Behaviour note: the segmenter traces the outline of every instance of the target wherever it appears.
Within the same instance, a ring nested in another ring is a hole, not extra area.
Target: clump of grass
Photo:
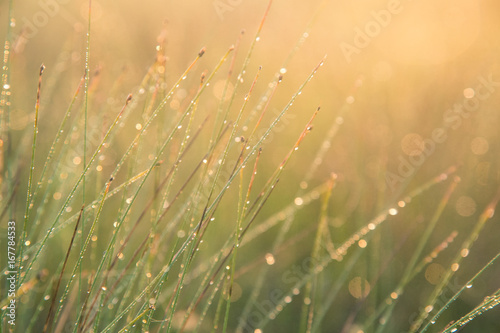
[[[178,78],[169,83],[164,75],[166,58],[164,31],[160,34],[156,57],[134,91],[127,93],[120,106],[100,102],[95,93],[103,88],[96,78],[103,73],[91,73],[91,10],[89,6],[84,76],[73,83],[75,88],[63,117],[50,130],[39,133],[39,123],[44,116],[43,64],[40,70],[32,126],[30,143],[20,143],[19,152],[13,152],[10,122],[10,47],[13,37],[9,29],[4,49],[1,98],[2,190],[1,216],[8,215],[10,221],[23,221],[17,237],[16,286],[14,296],[1,295],[1,326],[6,330],[29,332],[245,332],[281,331],[318,332],[328,331],[357,332],[427,331],[439,327],[445,332],[453,332],[500,304],[498,290],[448,325],[438,321],[461,295],[495,264],[498,254],[480,270],[472,272],[463,286],[441,306],[440,296],[473,248],[488,220],[493,217],[500,195],[494,195],[473,228],[459,231],[453,226],[445,234],[436,236],[436,229],[445,218],[454,194],[460,187],[460,171],[455,162],[434,170],[429,180],[419,182],[397,199],[381,190],[375,207],[368,207],[352,189],[345,190],[346,181],[328,161],[337,159],[336,152],[331,150],[354,109],[354,94],[364,94],[362,77],[352,84],[352,94],[341,102],[325,132],[315,130],[328,117],[311,96],[308,108],[302,110],[309,118],[298,132],[291,133],[285,150],[270,139],[288,113],[311,92],[309,86],[321,72],[327,56],[310,63],[310,71],[282,104],[278,97],[289,75],[285,69],[302,47],[326,1],[319,7],[278,70],[251,63],[274,2],[269,1],[253,37],[241,32],[214,64],[204,60],[211,50],[202,47]],[[424,270],[439,259],[450,263],[425,301],[415,298]],[[214,103],[208,89],[222,76],[223,87],[219,100]],[[402,219],[419,221],[394,238],[390,235]],[[15,300],[17,320],[15,327],[9,323],[7,305]],[[414,242],[402,264],[395,261],[408,244]],[[98,136],[91,136],[91,117],[98,119]],[[413,315],[422,306],[410,323],[398,320],[400,313]],[[432,207],[418,205],[429,195],[436,199]],[[306,170],[291,179],[297,160]],[[44,157],[41,151],[51,136],[55,136]],[[118,99],[120,89],[114,86],[110,98]],[[2,258],[2,271],[6,276],[11,270]],[[451,250],[458,252],[449,262],[446,256]],[[265,73],[273,75],[269,82],[262,82]],[[314,136],[320,144],[306,145]],[[280,108],[274,116],[269,115],[271,108]],[[240,55],[243,46],[249,46],[245,55]],[[349,221],[339,227],[339,220]],[[463,245],[454,244],[459,237]],[[81,153],[74,151],[81,144]]]

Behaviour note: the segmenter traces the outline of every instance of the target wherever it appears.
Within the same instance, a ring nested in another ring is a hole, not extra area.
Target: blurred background
[[[326,54],[326,61],[287,113],[279,130],[274,131],[264,146],[256,188],[261,188],[294,144],[316,107],[322,106],[312,130],[288,164],[279,184],[259,216],[260,222],[295,201],[297,191],[324,183],[333,172],[338,176],[328,214],[328,223],[334,244],[340,244],[384,209],[394,206],[404,195],[454,165],[461,180],[423,253],[428,253],[455,230],[459,232],[453,244],[415,279],[397,305],[387,332],[405,332],[415,313],[421,307],[498,188],[500,181],[500,63],[500,3],[492,0],[417,1],[369,0],[362,2],[274,0],[229,116],[233,120],[259,66],[263,69],[249,106],[255,109],[268,84],[281,72],[284,76],[263,122],[269,125]],[[127,95],[136,91],[158,56],[158,45],[162,45],[164,84],[169,89],[203,46],[207,51],[168,108],[179,111],[193,93],[204,70],[211,70],[244,30],[236,52],[235,73],[239,72],[269,1],[118,1],[92,1],[92,7],[90,63],[94,87],[89,113],[89,127],[102,132],[123,104]],[[39,119],[39,140],[35,170],[39,172],[60,122],[84,72],[89,3],[82,1],[54,0],[14,1],[13,44],[11,50],[11,124],[14,149],[20,155],[21,187],[26,188],[39,66],[46,65]],[[364,322],[395,286],[447,186],[442,183],[418,198],[376,231],[350,274],[348,280],[323,322],[321,332],[360,332],[356,322]],[[490,220],[453,280],[456,285],[463,285],[498,252],[499,215]],[[283,282],[281,274],[310,254],[314,235],[312,231],[275,256],[276,264],[271,267],[261,296],[263,300],[275,288],[288,289],[292,284]],[[442,324],[461,317],[498,288],[499,265],[493,267],[443,315]],[[202,97],[198,111],[204,115],[215,114],[228,68],[226,64]],[[301,303],[294,302],[267,325],[263,332],[294,332]],[[277,226],[261,237],[257,245],[240,252],[242,266],[262,259],[272,248]],[[290,239],[318,222],[320,202],[315,201],[298,214],[289,235]],[[109,152],[101,167],[106,178],[132,139],[133,127],[119,133],[118,147]],[[500,332],[499,310],[493,310],[467,325],[463,332]],[[231,323],[235,325],[253,284],[257,268],[248,271],[236,281],[241,289],[241,299],[234,302]],[[207,239],[217,239],[220,228],[235,221],[223,220],[235,211],[235,201],[228,198],[216,212],[221,224],[207,233]],[[316,153],[334,124],[339,128],[322,161],[315,161]],[[8,21],[8,1],[0,2],[0,40],[5,40]],[[364,280],[374,291],[362,302],[354,286]],[[335,280],[341,273],[343,266],[333,262],[326,275]],[[82,169],[77,154],[68,160],[66,172]],[[308,184],[300,184],[314,162],[318,167]],[[21,219],[25,200],[20,194],[14,212]],[[207,257],[219,247],[222,241],[207,245]],[[343,326],[354,312],[354,324]],[[207,140],[212,130],[201,133]],[[132,114],[133,123],[141,116]]]

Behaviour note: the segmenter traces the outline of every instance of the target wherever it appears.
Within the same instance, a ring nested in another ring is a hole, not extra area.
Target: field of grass
[[[500,220],[495,212],[500,200],[500,4],[491,0],[398,1],[369,0],[363,3],[325,1],[229,0],[169,2],[34,0],[0,2],[0,39],[3,43],[0,95],[0,246],[1,289],[0,332],[337,332],[341,333],[462,332],[499,332],[500,274]]]

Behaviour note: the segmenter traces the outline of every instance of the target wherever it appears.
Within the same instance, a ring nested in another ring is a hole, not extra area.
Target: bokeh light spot
[[[429,283],[433,285],[437,285],[440,282],[445,271],[444,267],[442,265],[435,263],[431,263],[427,268],[425,272],[425,278]]]
[[[462,196],[457,199],[455,207],[457,212],[460,216],[466,217],[470,216],[474,214],[476,210],[476,202],[471,197],[467,196]]]
[[[472,152],[476,155],[482,155],[489,151],[489,145],[487,140],[483,137],[475,137],[471,142],[471,148]]]
[[[404,153],[409,156],[416,156],[421,154],[423,150],[424,146],[424,142],[422,137],[419,134],[415,133],[410,133],[403,137],[401,141],[401,147]]]
[[[354,297],[358,299],[368,296],[368,295],[370,291],[370,286],[368,282],[364,279],[360,277],[354,277],[349,283],[348,287],[350,294]]]

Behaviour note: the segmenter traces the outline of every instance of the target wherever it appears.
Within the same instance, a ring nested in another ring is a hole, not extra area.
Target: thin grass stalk
[[[391,212],[391,208],[386,211],[383,211],[379,214],[362,228],[356,232],[337,248],[334,253],[324,257],[321,260],[315,267],[291,288],[289,292],[284,295],[273,310],[262,320],[257,328],[262,329],[272,318],[276,318],[277,316],[284,308],[289,303],[284,300],[294,298],[294,290],[299,290],[319,272],[324,270],[333,260],[341,261],[347,255],[347,251],[357,242],[355,241],[365,237],[377,228],[381,224],[386,221]],[[423,193],[434,185],[439,183],[447,179],[450,172],[456,172],[455,168],[449,168],[446,172],[435,177],[410,193],[405,199],[409,202],[416,196]]]
[[[92,163],[96,158],[109,136],[113,129],[115,127],[124,111],[131,100],[132,96],[129,95],[123,107],[108,130],[103,139],[97,148],[97,149],[91,158],[84,171],[80,176],[77,182],[74,186],[63,206],[59,212],[56,219],[49,230],[42,242],[31,263],[30,262],[30,267],[35,262],[43,247],[46,241],[50,235],[56,224],[63,213],[65,208],[68,204],[75,192],[78,186],[83,179],[83,175],[87,173]],[[106,185],[106,187],[102,197],[99,210],[102,209],[102,206],[109,191],[110,182],[115,178],[111,177],[109,181]],[[68,286],[63,294],[63,301],[69,291]],[[61,305],[57,312],[55,317],[56,319],[60,311],[63,302],[61,302]]]
[[[224,272],[221,276],[222,282],[221,293],[220,293],[216,308],[212,325],[211,333],[215,333],[219,328],[219,323],[221,316],[222,311],[223,313],[223,307],[226,293],[225,291],[227,284],[227,277],[228,275]]]
[[[230,145],[232,142],[236,132],[237,124],[238,124],[244,109],[252,93],[254,87],[260,74],[261,69],[260,67],[245,98],[242,106],[239,112],[231,133],[225,148],[223,154],[222,160],[224,161],[227,155]],[[184,321],[182,325],[182,330],[185,326],[192,310],[192,308],[195,303],[191,303],[187,310]],[[211,146],[207,155],[213,153],[213,149]],[[199,289],[197,293],[198,297],[202,289]],[[221,163],[219,170],[221,169],[224,164],[225,163]],[[198,190],[199,192],[201,189],[201,181]],[[221,137],[221,134],[218,135],[219,141]],[[207,156],[202,161],[207,161]],[[202,224],[200,222],[199,226],[200,228]],[[213,184],[216,183],[215,179]],[[208,278],[208,275],[205,277]]]
[[[76,272],[81,270],[81,265],[85,253],[92,237],[101,213],[104,203],[104,199],[107,193],[106,191],[102,199],[95,216],[86,239],[83,244],[83,247],[80,252],[77,261],[71,274],[68,282],[66,288],[65,294],[67,294],[67,289],[68,291],[73,279],[76,274]],[[82,306],[82,311],[86,307],[91,290],[90,286],[87,292],[87,298],[86,296],[83,303],[85,306]],[[107,184],[108,192],[110,186],[113,179],[110,179]],[[78,325],[75,325],[74,332],[77,332]],[[76,322],[79,323],[80,321],[79,316]],[[63,303],[61,300],[61,303],[60,307],[62,307]],[[92,281],[96,279],[92,278]],[[58,313],[61,311],[59,309]],[[56,317],[54,320],[58,319]],[[92,285],[91,283],[88,285]]]
[[[192,109],[195,103],[191,103],[190,106],[184,113],[178,121],[167,138],[163,143],[161,148],[158,154],[154,157],[153,161],[150,166],[132,198],[117,226],[110,245],[114,244],[114,240],[115,240],[119,230],[133,203],[137,197],[140,190],[143,186],[148,177],[152,170],[157,164],[161,155],[165,149],[172,139],[181,124],[187,115]],[[227,57],[231,49],[228,50],[228,51],[220,61],[203,87],[204,88],[206,87]],[[202,93],[204,89],[201,89],[198,94],[198,97]],[[201,51],[200,54],[197,59],[203,55]],[[153,119],[155,112],[150,119]],[[132,144],[129,149],[130,149],[134,146]],[[143,130],[147,127],[144,125]],[[108,251],[112,248],[108,247]],[[135,138],[138,139],[139,135]],[[119,164],[122,162],[120,160]]]
[[[54,228],[57,224],[65,209],[74,195],[78,187],[82,181],[84,176],[88,171],[91,165],[96,158],[104,144],[109,135],[112,131],[116,125],[126,107],[131,99],[131,95],[129,95],[124,106],[117,116],[115,120],[108,130],[103,140],[99,145],[91,158],[84,171],[80,176],[70,192],[68,197],[59,212],[55,220],[50,227],[41,243],[32,260],[27,268],[26,272],[29,272],[36,261],[42,250],[47,240],[51,234]],[[21,283],[29,274],[25,274],[24,278],[21,279]]]
[[[500,256],[500,252],[494,257],[469,280],[463,285],[461,289],[454,294],[447,302],[431,319],[420,331],[420,333],[425,333],[430,326],[434,324],[439,317],[453,302],[457,300],[460,295],[466,290],[472,288],[476,279],[480,277],[487,269],[491,267]],[[449,329],[453,329],[450,326]],[[461,321],[457,321],[457,323]]]
[[[408,264],[398,285],[395,290],[396,296],[388,307],[382,318],[381,323],[376,332],[381,333],[385,330],[385,325],[388,323],[394,307],[397,303],[399,297],[403,292],[403,290],[407,285],[411,277],[418,260],[425,246],[442,214],[458,184],[461,179],[456,175],[450,184],[445,194],[439,203],[436,210],[423,234],[420,239],[414,252]]]
[[[211,293],[208,297],[204,307],[201,312],[198,322],[194,330],[194,332],[198,332],[200,331],[200,327],[206,317],[215,297],[223,284],[224,280],[224,276],[225,275],[221,274],[217,281],[218,282],[212,281],[210,282],[214,287]],[[180,333],[184,332],[187,322],[183,322],[182,327],[181,325]],[[204,292],[208,291],[208,287],[205,291]],[[196,308],[197,306],[199,304],[196,304]]]
[[[205,121],[198,129],[190,141],[186,146],[185,150],[182,151],[181,155],[177,157],[177,162],[172,165],[172,167],[163,180],[156,189],[153,197],[146,205],[142,212],[129,232],[128,235],[122,243],[117,253],[122,253],[122,252],[128,244],[128,242],[133,234],[139,223],[145,215],[147,211],[152,204],[154,199],[169,179],[176,168],[178,162],[190,148],[192,144],[197,138]],[[98,288],[90,307],[92,309],[101,291],[104,287],[108,279],[110,273],[117,262],[119,256],[110,257],[110,262],[107,269],[100,288]],[[132,257],[127,267],[131,264],[133,259],[141,248],[146,245],[146,242],[151,238],[151,234],[148,234]],[[90,311],[89,311],[86,316],[84,320],[84,326],[87,321]],[[148,317],[149,319],[154,311],[154,309],[149,313]],[[123,275],[127,269],[125,269],[122,274]],[[182,188],[178,191],[181,192]],[[188,183],[186,182],[184,186]],[[176,198],[180,195],[178,194]],[[191,179],[191,177],[187,180]]]
[[[388,296],[387,296],[385,300],[366,321],[363,326],[365,330],[366,329],[370,328],[375,322],[386,310],[395,300],[400,298],[404,289],[423,269],[425,267],[431,263],[439,256],[441,252],[448,248],[458,235],[458,231],[452,231],[447,237],[426,256],[418,263],[411,273],[411,274],[406,285],[401,288],[397,288]],[[398,294],[396,290],[402,290]]]
[[[75,102],[82,86],[85,80],[85,77],[82,78],[65,113],[57,131],[48,153],[43,167],[40,175],[39,180],[34,189],[30,206],[33,206],[36,197],[42,185],[47,181],[45,175],[47,171],[51,164],[54,160],[53,158],[56,151],[56,146],[59,142],[64,131],[65,126],[70,116]]]
[[[68,260],[71,249],[78,229],[79,223],[83,214],[84,205],[82,206],[79,217],[75,226],[75,228],[65,257],[57,283],[53,293],[51,304],[49,308],[48,314],[44,326],[43,331],[44,333],[50,331],[53,322],[51,321],[52,317],[52,313],[54,308],[58,292],[62,279]]]
[[[194,61],[192,62],[177,81],[164,99],[155,110],[143,127],[141,131],[137,135],[117,165],[111,176],[113,177],[117,174],[130,152],[135,146],[140,137],[142,137],[149,126],[158,113],[165,105],[167,101],[173,94],[179,86],[180,82],[185,79],[196,63],[202,57],[205,52],[204,47],[198,54]],[[56,219],[45,238],[43,239],[35,256],[36,259],[46,240],[56,225],[65,208],[76,191],[77,188],[81,181],[81,175],[80,177],[72,190]],[[115,126],[118,120],[124,115],[125,108],[124,107],[115,121],[106,134],[103,139],[91,160],[88,164],[85,172],[88,172],[88,169],[104,144],[106,140],[110,138],[112,133],[111,129]],[[148,169],[145,172],[141,173],[141,177],[134,179],[134,181],[139,179],[148,175]],[[131,95],[129,95],[125,106],[131,101]]]
[[[274,180],[278,179],[293,153],[297,150],[300,144],[308,132],[312,131],[312,123],[318,113],[320,109],[319,106],[315,111],[293,147],[288,153],[277,169],[275,170],[273,174],[268,180],[252,205],[249,209],[249,213],[255,207],[260,198],[265,196],[269,188],[269,184]],[[259,294],[264,282],[265,275],[268,269],[265,265],[258,277],[251,294],[244,307],[243,312],[241,316],[244,319],[239,322],[239,324],[237,328],[237,332],[241,332],[243,325],[246,321],[253,305],[255,302]]]
[[[182,246],[179,250],[175,255],[172,262],[164,266],[158,275],[153,280],[141,293],[141,295],[148,293],[151,289],[155,285],[166,277],[169,271],[172,264],[176,261],[178,257],[186,248],[189,243],[187,240]],[[227,52],[221,59],[219,63],[209,77],[203,87],[198,94],[193,100],[197,100],[198,98],[207,86],[215,74],[220,68],[225,61],[227,57],[232,50],[231,47]],[[139,298],[137,298],[119,314],[117,318],[110,323],[105,329],[105,331],[110,329],[121,319],[123,315],[131,309],[136,303]],[[178,126],[175,126],[172,132],[164,143],[161,150],[162,151],[164,150],[170,141],[177,130]],[[186,116],[192,109],[194,103],[191,103],[190,106],[181,117],[181,118],[176,125],[180,125]],[[153,161],[153,165],[157,163],[159,156],[156,156]],[[132,203],[137,196],[137,191],[134,197],[133,196]],[[140,186],[141,187],[144,183],[144,179]],[[192,235],[187,238],[191,239]]]
[[[232,252],[235,248],[234,244],[233,246],[229,248],[228,254],[221,260],[218,267],[214,272],[210,281],[205,287],[203,291],[197,300],[192,310],[193,311],[200,302],[203,297],[211,285],[213,285],[213,281],[218,274],[221,270],[228,258],[231,256]],[[271,186],[269,191],[266,192],[266,196],[261,200],[260,205],[256,209],[246,226],[242,231],[240,235],[240,240],[252,224],[272,192],[275,188],[279,180],[278,178]],[[220,255],[222,256],[224,251],[221,251]],[[187,322],[188,318],[185,318],[185,322]],[[222,275],[222,278],[226,275]],[[184,326],[181,330],[183,331]]]
[[[240,72],[237,77],[234,87],[232,95],[227,106],[227,113],[231,108],[233,102],[235,98],[239,85],[242,81],[248,65],[255,48],[256,43],[260,40],[260,36],[261,32],[270,10],[272,5],[273,0],[269,0],[268,4],[258,27],[255,35],[250,45],[249,50],[243,62]]]
[[[41,173],[39,180],[33,192],[32,201],[31,199],[30,207],[33,207],[35,203],[35,199],[43,183],[47,183],[47,189],[45,190],[40,202],[45,203],[49,195],[50,191],[49,189],[55,182],[53,181],[57,172],[57,168],[64,154],[61,152],[60,156],[57,159],[56,163],[56,167],[49,178],[51,180],[46,180],[46,173],[49,168],[54,161],[54,155],[56,152],[56,146],[59,142],[64,131],[67,121],[71,114],[74,104],[82,86],[84,82],[85,78],[83,76],[77,88],[68,108],[59,127],[55,137],[51,145],[50,149],[43,167]],[[41,216],[43,213],[43,209],[45,206],[44,204],[37,212],[35,219],[35,223],[41,220]],[[37,235],[36,228],[33,233]]]
[[[241,31],[237,39],[234,49],[233,55],[230,63],[228,72],[223,89],[220,99],[216,116],[213,129],[212,135],[210,140],[209,147],[220,137],[228,116],[230,109],[230,105],[226,109],[224,116],[222,114],[223,110],[223,105],[226,99],[227,90],[229,86],[231,77],[233,72],[236,58],[239,48],[240,43],[243,35],[244,35],[244,31]],[[232,105],[232,100],[235,96],[235,92],[234,89],[231,98],[230,104]],[[218,120],[222,116],[222,120],[220,122],[220,126],[217,126]]]
[[[342,267],[341,274],[335,280],[327,295],[325,295],[325,299],[322,304],[318,309],[315,315],[315,320],[312,325],[311,332],[321,332],[321,324],[330,309],[338,294],[344,284],[354,268],[364,250],[358,247],[351,256],[343,268]]]
[[[292,149],[287,155],[276,171],[273,175],[268,181],[264,187],[264,188],[256,201],[252,207],[255,207],[255,203],[258,202],[259,198],[263,198],[267,199],[274,188],[272,181],[276,184],[278,180],[282,170],[287,163],[293,152],[297,150],[300,144],[305,136],[311,129],[311,125],[316,116],[319,111],[319,107],[315,112],[306,126],[306,127],[299,137],[299,138],[295,144]],[[263,207],[260,205],[258,210],[255,213],[251,221],[255,218],[258,212]],[[247,231],[250,224],[249,223],[243,232],[242,231],[242,236]],[[234,246],[231,249],[232,252],[234,250]]]
[[[12,206],[14,198],[16,197],[17,192],[20,183],[19,170],[14,178],[15,179],[13,188],[9,198],[5,200],[5,204],[3,209],[1,213],[0,214],[0,220],[2,220],[7,212],[9,211]]]
[[[190,315],[192,312],[201,301],[205,294],[213,283],[215,278],[222,269],[227,259],[231,256],[232,252],[235,248],[234,244],[229,250],[227,254],[220,262],[218,267],[212,275],[210,282],[206,284],[204,290],[199,296],[194,306],[191,310]],[[240,235],[240,240],[253,222],[263,206],[269,197],[272,191],[275,187],[278,180],[273,184],[272,184],[271,189],[267,194],[267,196],[263,198],[260,205],[249,221],[246,227],[242,231]],[[189,318],[189,315],[186,315],[185,320],[183,326]],[[220,251],[220,255],[222,258],[224,251]],[[222,273],[221,282],[225,275]],[[184,325],[181,329],[181,333],[184,329]]]
[[[67,294],[67,290],[68,290],[74,277],[79,269],[85,252],[91,239],[97,222],[100,216],[101,211],[104,204],[104,196],[99,207],[86,240],[83,244],[83,248],[81,250],[77,261],[67,284],[66,290],[63,294]],[[110,179],[107,186],[108,190],[111,183],[113,179]],[[61,298],[61,303],[60,307],[64,306]],[[82,210],[82,217],[83,219],[83,207]],[[55,320],[58,318],[56,317],[53,319]],[[79,219],[77,223],[81,220]]]
[[[324,58],[313,70],[310,74],[298,89],[289,102],[283,109],[280,113],[274,120],[266,131],[254,146],[250,150],[246,157],[244,158],[242,163],[235,169],[233,173],[217,196],[209,207],[207,207],[207,213],[212,211],[230,185],[240,169],[244,167],[250,158],[261,146],[263,142],[274,128],[282,117],[286,112],[291,107],[298,96],[301,95],[302,91],[317,71],[324,63]]]
[[[0,148],[0,155],[1,177],[6,179],[6,194],[2,197],[9,197],[9,195],[14,193],[15,182],[13,177],[12,158],[12,150],[11,127],[10,123],[11,101],[10,69],[11,61],[11,47],[13,43],[13,26],[15,25],[13,0],[8,0],[8,6],[6,34],[4,42],[2,65],[2,70],[0,102],[0,140],[2,140],[2,144]],[[14,209],[11,205],[5,208],[9,214],[9,221],[13,220]],[[0,322],[3,322],[4,314],[0,315]]]
[[[316,262],[320,260],[321,242],[324,235],[327,231],[328,225],[328,211],[329,203],[335,180],[333,176],[329,183],[329,189],[324,195],[321,205],[319,221],[311,254],[311,259]],[[303,332],[310,333],[312,329],[312,324],[314,313],[315,294],[317,283],[317,275],[316,278],[306,284],[304,295],[304,301],[302,307],[302,312],[299,327],[299,332]],[[309,302],[305,301],[309,299]]]
[[[45,66],[42,64],[40,67],[39,73],[35,111],[33,133],[33,137],[31,154],[31,158],[28,182],[27,189],[27,193],[25,213],[22,232],[19,241],[19,245],[18,268],[17,273],[18,289],[21,284],[20,278],[21,274],[22,260],[24,247],[24,243],[26,236],[27,225],[29,220],[30,207],[32,196],[33,177],[35,157],[36,145],[37,138],[38,132],[38,120],[40,104],[42,77]]]
[[[167,140],[166,140],[161,149],[162,153],[168,143],[169,143],[175,132],[179,127],[183,120],[193,109],[196,103],[194,101],[198,100],[199,97],[205,88],[206,88],[213,77],[218,70],[225,61],[228,55],[232,50],[232,46],[221,60],[209,77],[206,83],[204,83],[191,104],[190,104],[188,108],[184,113]],[[137,191],[134,197],[133,196],[132,202],[137,195]],[[155,159],[155,163],[157,161],[158,157],[158,155]],[[120,226],[123,221],[123,218],[119,224]],[[144,180],[141,184],[141,187],[144,182]],[[126,212],[124,216],[125,217],[126,216]],[[128,212],[128,207],[127,210]]]
[[[85,74],[84,97],[84,111],[83,148],[83,159],[82,164],[83,168],[82,189],[82,205],[85,206],[86,192],[86,174],[85,170],[87,166],[87,125],[89,102],[89,91],[90,69],[90,52],[91,30],[91,0],[88,0],[88,14],[87,37],[86,41],[85,64]],[[81,253],[84,249],[84,242],[83,238],[85,227],[85,215],[82,211],[81,236]],[[82,279],[82,267],[80,266],[78,279],[78,283],[81,293]],[[77,297],[77,308],[80,304],[80,297]]]
[[[486,297],[478,306],[458,320],[452,324],[446,327],[441,333],[453,333],[457,331],[474,319],[479,316],[484,314],[486,312],[493,309],[500,304],[500,288],[495,293],[491,295]]]
[[[221,172],[224,165],[231,146],[237,130],[238,125],[241,119],[243,112],[244,111],[252,93],[261,71],[262,67],[259,67],[258,71],[247,94],[241,107],[236,120],[232,127],[233,128],[220,159],[222,161],[216,171],[209,193],[207,197],[207,201],[206,205],[204,209],[206,213],[210,200],[210,199],[214,192]],[[215,145],[212,145],[212,149],[210,149],[208,154],[210,155],[213,153],[213,149],[215,149]],[[217,141],[221,139],[223,133],[219,133]],[[234,175],[236,171],[235,170],[238,164],[238,162],[232,172],[232,175]],[[203,221],[205,213],[203,213],[201,220]],[[240,157],[243,153],[243,148],[240,155]],[[205,175],[208,170],[209,169],[205,170]],[[199,225],[201,227],[202,223],[201,221]]]
[[[40,330],[40,321],[43,314],[44,316],[45,304],[45,298],[51,297],[54,287],[55,282],[53,283],[43,284],[43,291],[40,291],[40,298],[38,303],[32,307],[35,309],[25,327],[23,327],[23,333],[29,333],[33,332],[33,331],[36,326],[36,332],[38,333]],[[61,268],[63,263],[58,266],[57,271]]]
[[[396,256],[401,250],[415,230],[418,225],[414,224],[400,236],[397,243],[393,246],[389,255],[385,256],[382,262],[377,261],[376,272],[371,280],[368,281],[368,285],[376,287],[381,278],[395,258]],[[379,296],[374,294],[375,287],[365,291],[364,286],[361,291],[362,295],[356,302],[355,306],[351,310],[349,315],[341,331],[341,333],[349,332],[354,324],[356,317],[359,313],[362,307],[367,307],[372,305],[367,302],[370,297],[377,297]],[[368,238],[363,239],[367,244],[369,243],[373,244],[373,248],[375,249],[379,248],[379,243],[372,241]],[[389,297],[389,304],[393,299]],[[373,235],[375,239],[377,235]]]
[[[280,216],[283,214],[288,215],[301,208],[314,200],[319,194],[323,193],[327,190],[328,186],[325,183],[312,190],[304,196],[304,206],[298,206],[294,204],[291,204],[267,219],[262,223],[251,230],[247,227],[244,231],[249,231],[244,238],[240,236],[238,245],[242,246],[246,245],[255,238],[263,233],[276,224],[281,221]],[[194,298],[196,302],[191,303],[187,310],[182,326],[183,328],[187,323],[192,311],[196,308],[201,301],[201,299],[206,291],[205,285],[208,285],[209,281],[212,276],[211,270],[208,270],[204,278],[200,284],[200,288]],[[233,245],[230,245],[229,238],[228,240],[217,254],[212,257],[209,261],[212,262],[221,262],[223,253],[230,251]],[[191,278],[192,279],[196,278],[196,275]]]
[[[238,217],[234,239],[234,248],[232,256],[231,269],[229,281],[229,288],[226,305],[226,309],[223,327],[223,333],[226,333],[228,323],[229,319],[229,313],[235,273],[237,251],[240,245],[240,231],[242,231],[242,224],[248,208],[249,200],[250,195],[254,180],[257,173],[257,167],[261,151],[260,149],[256,158],[253,170],[246,194],[245,198],[242,197],[243,191],[243,169],[240,170],[240,197],[238,211]]]
[[[140,319],[146,315],[146,313],[152,309],[152,307],[150,307],[146,309],[136,317],[118,332],[119,333],[124,333],[129,331],[129,327],[134,327],[134,324],[138,322]]]
[[[197,234],[195,233],[191,242],[190,246],[184,253],[185,258],[181,266],[181,272],[178,280],[177,285],[167,308],[171,308],[169,318],[165,321],[169,324],[167,324],[166,333],[170,332],[172,325],[173,318],[177,304],[184,278],[189,267],[191,263],[195,252],[199,245],[196,241]]]
[[[420,312],[419,316],[411,326],[409,332],[412,333],[416,332],[423,324],[429,315],[433,310],[437,300],[443,289],[448,283],[454,274],[459,268],[462,261],[468,254],[471,248],[488,220],[493,217],[497,203],[500,199],[500,187],[497,193],[480,216],[474,228],[466,239],[462,244],[461,249],[454,258],[451,265],[445,272],[439,283],[428,298],[424,310]]]

